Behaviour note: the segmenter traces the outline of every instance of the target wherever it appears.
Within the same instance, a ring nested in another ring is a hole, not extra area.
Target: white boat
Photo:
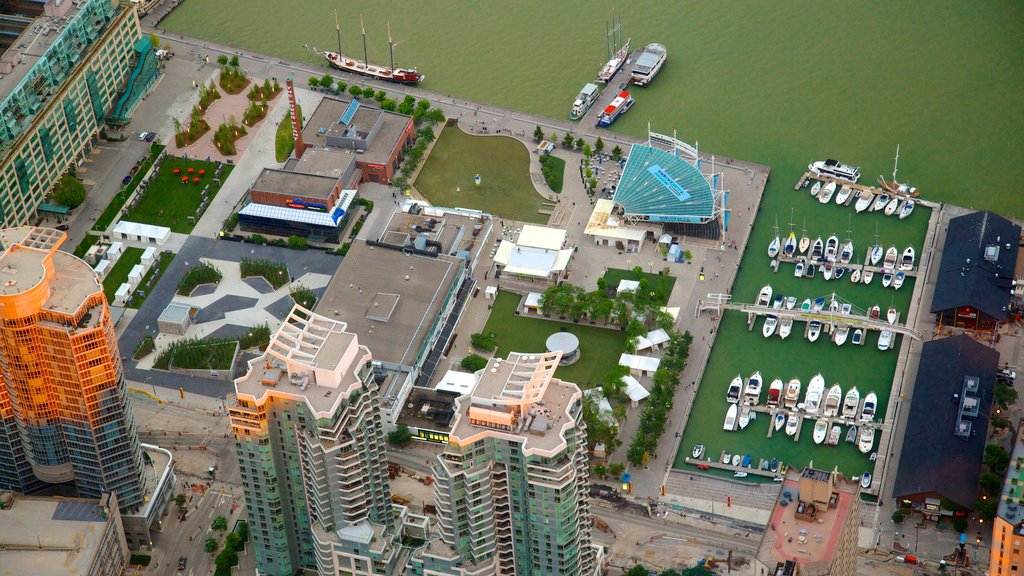
[[[817,312],[817,311],[821,311],[824,309],[825,301],[825,297],[819,297],[814,300],[813,310]]]
[[[703,444],[696,444],[692,451],[692,455],[693,459],[699,459],[704,455],[705,448]]]
[[[824,400],[821,411],[823,416],[828,417],[834,417],[839,411],[842,400],[842,390],[839,384],[835,384],[829,388]]]
[[[787,256],[792,256],[795,254],[798,244],[794,232],[791,231],[789,235],[783,243],[783,253]]]
[[[729,464],[731,460],[731,454],[727,452],[723,452],[722,461],[723,464]]]
[[[732,456],[731,464],[736,467],[740,466],[740,464],[742,460],[742,456],[740,454],[736,454]]]
[[[873,421],[874,419],[877,408],[877,395],[873,392],[871,392],[865,396],[859,419],[866,422]]]
[[[876,197],[874,204],[872,206],[871,210],[874,211],[884,210],[885,206],[889,203],[890,197],[887,193],[882,193]]]
[[[768,249],[768,254],[771,259],[778,255],[781,245],[781,241],[779,236],[775,236],[773,240],[770,243]]]
[[[893,331],[886,329],[881,331],[878,342],[878,349],[882,351],[888,350],[892,347],[893,341]]]
[[[738,421],[738,425],[741,430],[746,428],[750,421],[752,412],[750,407],[746,405],[740,406]]]
[[[805,235],[801,237],[798,243],[798,250],[801,254],[806,253],[810,245],[810,238]]]
[[[739,399],[742,392],[743,380],[741,375],[737,375],[730,383],[727,390],[727,402],[734,403],[739,402]]]
[[[869,318],[875,320],[879,319],[880,315],[880,308],[878,305],[874,305],[868,310],[868,314]]]
[[[894,214],[899,208],[900,201],[899,197],[894,196],[890,200],[886,205],[884,209],[884,213],[886,216],[890,216]]]
[[[852,241],[847,241],[842,247],[840,252],[839,259],[842,263],[847,264],[852,260],[854,253],[854,245]]]
[[[806,394],[804,404],[804,409],[808,414],[813,415],[818,414],[824,390],[825,381],[822,375],[819,373],[813,377],[809,383]]]
[[[777,378],[771,382],[768,392],[767,403],[768,406],[774,406],[778,405],[782,396],[783,388],[783,383],[781,379]]]
[[[860,435],[858,442],[858,447],[861,452],[867,454],[872,450],[874,443],[875,430],[868,426],[861,426]]]
[[[841,279],[845,274],[846,270],[846,268],[842,267],[836,267],[833,272],[833,278],[837,280]]]
[[[858,269],[854,269],[851,275],[850,279],[852,283],[856,284],[860,282],[861,278],[861,271],[858,267]]]
[[[793,310],[795,307],[798,299],[794,296],[788,296],[785,301],[785,308],[788,310]]]
[[[803,311],[809,311],[811,308],[812,303],[811,299],[807,298],[801,304],[800,310]]]
[[[820,236],[811,244],[810,260],[813,262],[821,259],[823,255],[824,243]]]
[[[821,204],[826,204],[830,202],[837,188],[837,183],[833,181],[826,184],[822,189],[818,196],[818,199]]]
[[[852,344],[857,345],[863,345],[864,341],[864,330],[861,328],[857,328],[852,332],[851,340]]]
[[[839,240],[837,236],[833,234],[826,240],[824,250],[824,257],[826,261],[834,262],[838,256],[839,248]]]
[[[786,415],[782,413],[777,413],[775,417],[774,424],[775,431],[782,429],[786,422]]]
[[[801,388],[801,384],[800,380],[796,378],[792,378],[786,385],[784,400],[784,406],[791,409],[795,407],[799,400]],[[781,380],[778,381],[781,386]]]
[[[833,159],[825,159],[827,160],[813,162],[808,166],[808,170],[817,175],[830,177],[840,180],[856,183],[860,176],[858,168],[843,164]]]
[[[771,285],[765,285],[760,291],[756,301],[756,305],[765,307],[769,306],[772,300],[772,295],[773,291]]]
[[[810,342],[815,342],[819,337],[821,332],[822,326],[821,322],[817,320],[812,320],[810,323],[807,337]]]
[[[853,189],[845,185],[841,187],[836,195],[836,203],[839,205],[844,205],[848,200],[853,191]]]
[[[860,213],[869,208],[872,204],[874,200],[874,194],[867,190],[862,190],[855,204],[855,212]]]
[[[860,484],[862,488],[866,490],[870,489],[872,482],[872,473],[866,470],[861,477]]]
[[[883,268],[891,270],[895,268],[899,254],[898,250],[895,246],[891,246],[886,252],[883,262]]]
[[[781,319],[779,323],[778,331],[780,339],[785,339],[789,337],[791,333],[793,324],[793,317],[788,316]]]
[[[846,341],[848,337],[849,333],[849,326],[844,324],[845,325],[841,325],[834,331],[833,338],[834,343],[838,346],[842,346]]]
[[[898,315],[898,311],[892,307],[888,309],[886,318],[889,324],[893,324],[896,322]]]
[[[852,304],[850,303],[843,303],[840,310],[842,314],[846,315],[850,315],[852,311]]]
[[[860,395],[856,385],[847,392],[842,406],[841,413],[843,418],[852,419],[856,417],[858,412],[860,400]]]
[[[823,181],[816,181],[814,185],[810,188],[810,193],[812,197],[817,197],[821,190],[823,185]]]
[[[842,427],[838,425],[833,425],[830,430],[827,438],[825,444],[830,446],[834,446],[838,445],[840,439],[842,434]]]
[[[868,270],[865,269],[862,274],[862,282],[866,285],[870,284],[873,278],[874,271]]]
[[[877,266],[879,261],[881,260],[884,254],[884,249],[880,245],[876,244],[872,248],[870,256],[870,261],[872,266]]]
[[[893,274],[887,270],[883,271],[882,283],[883,287],[888,288],[892,284],[893,278]]]
[[[845,439],[847,443],[856,444],[858,437],[858,426],[849,426]]]
[[[779,294],[775,296],[772,304],[772,308],[777,310],[781,309],[785,300],[785,295]]]
[[[648,86],[660,70],[667,59],[667,49],[663,44],[651,43],[646,46],[643,52],[636,60],[633,65],[630,82],[635,85],[643,87]]]
[[[631,38],[629,38],[626,43],[619,48],[613,55],[599,73],[597,77],[596,82],[604,84],[608,82],[614,76],[618,73],[627,60],[630,53],[630,48]]]
[[[829,312],[831,313],[840,312],[842,304],[840,302],[836,297],[833,292],[829,301]]]
[[[829,423],[827,419],[819,418],[816,422],[813,429],[813,440],[816,444],[820,444],[825,440],[829,427]]]
[[[896,273],[893,279],[892,284],[893,288],[897,290],[901,288],[904,283],[906,275],[903,270],[896,272]]]
[[[575,99],[571,108],[570,119],[574,120],[578,120],[582,118],[598,99],[600,95],[600,89],[595,83],[587,83]]]
[[[907,246],[903,252],[902,257],[899,268],[902,270],[909,270],[913,269],[915,261],[915,251],[913,246]]]
[[[799,417],[795,414],[790,414],[786,422],[785,431],[786,435],[790,436],[794,436],[798,428],[799,424]]]
[[[826,281],[831,280],[834,274],[834,268],[832,264],[826,264],[821,267],[823,277]]]
[[[734,431],[736,428],[738,412],[738,404],[730,404],[724,422],[723,429],[727,431]]]
[[[805,263],[802,259],[796,263],[794,272],[794,276],[798,278],[802,277],[804,273],[805,267]]]
[[[736,478],[744,478],[748,476],[748,473],[743,471],[737,471],[732,475]]]
[[[753,374],[748,380],[744,393],[744,402],[747,404],[755,405],[759,403],[763,380],[760,372],[758,371]]]
[[[901,208],[899,213],[899,217],[901,220],[907,218],[912,212],[915,206],[915,201],[911,199],[907,199]]]

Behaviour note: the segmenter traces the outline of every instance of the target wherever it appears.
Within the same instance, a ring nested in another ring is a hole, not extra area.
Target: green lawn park
[[[200,215],[196,214],[202,200],[202,191],[208,185],[207,201],[211,203],[221,186],[214,183],[217,165],[211,162],[167,156],[162,162],[155,177],[151,181],[149,187],[136,203],[135,207],[129,207],[125,220],[147,224],[168,227],[174,232],[189,234],[196,224],[187,217],[192,216],[197,221]],[[224,164],[217,179],[222,183],[228,178],[233,166]],[[182,179],[187,177],[187,183]]]

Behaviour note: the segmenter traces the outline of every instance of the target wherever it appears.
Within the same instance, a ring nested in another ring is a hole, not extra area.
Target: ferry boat
[[[597,100],[600,94],[600,89],[595,83],[587,83],[576,97],[571,109],[570,114],[570,120],[578,120],[582,118]]]
[[[858,168],[843,164],[833,159],[825,159],[827,160],[814,162],[808,165],[808,170],[817,175],[829,177],[839,180],[854,183],[861,177]]]
[[[621,91],[614,99],[602,112],[598,118],[597,127],[605,127],[609,126],[620,116],[630,109],[635,102],[627,91]]]
[[[595,82],[602,84],[606,83],[619,72],[627,60],[629,53],[631,38],[626,40],[626,42],[609,60],[601,70],[596,78]]]
[[[644,87],[648,86],[660,70],[667,58],[667,49],[661,44],[653,43],[646,46],[643,53],[639,56],[633,66],[631,74],[631,83],[637,86]]]
[[[426,77],[414,68],[396,68],[394,62],[394,50],[395,42],[391,41],[390,26],[388,24],[388,42],[391,61],[391,67],[369,63],[366,53],[366,42],[365,27],[362,28],[364,51],[364,57],[362,61],[345,55],[340,52],[340,28],[337,22],[337,13],[336,18],[336,27],[338,34],[339,51],[335,52],[318,50],[307,45],[306,48],[325,58],[332,67],[347,72],[369,77],[378,80],[409,85],[416,85]]]

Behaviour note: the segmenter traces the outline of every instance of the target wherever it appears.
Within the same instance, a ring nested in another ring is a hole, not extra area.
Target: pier
[[[825,176],[806,171],[796,183],[793,190],[800,190],[806,187],[810,180],[815,180],[827,183],[834,181],[841,186],[846,186],[858,193],[866,191],[876,195],[883,194],[887,194],[891,197],[895,196],[904,199],[913,199],[915,203],[934,209],[938,208],[942,205],[937,202],[927,200],[920,197],[888,191],[878,187],[854,183]],[[848,206],[856,201],[857,194],[851,194],[845,205]]]
[[[910,337],[915,340],[921,340],[921,336],[918,332],[907,326],[889,322],[882,318],[874,319],[867,316],[835,312],[778,308],[725,301],[711,302],[716,295],[708,294],[709,304],[698,304],[695,316],[705,310],[738,310],[756,316],[773,315],[779,318],[791,318],[795,321],[809,322],[816,319],[824,324],[845,324],[853,328],[862,328],[870,330],[890,330],[896,333]]]

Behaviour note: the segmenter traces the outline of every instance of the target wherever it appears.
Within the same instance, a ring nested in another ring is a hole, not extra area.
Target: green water
[[[1024,216],[1019,190],[1024,176],[1024,69],[1019,64],[1024,48],[1024,3],[931,1],[883,2],[758,2],[746,0],[725,3],[665,2],[545,2],[529,0],[514,3],[410,0],[380,2],[363,8],[371,61],[387,61],[387,21],[398,40],[398,65],[416,66],[427,75],[425,89],[564,119],[580,86],[593,79],[605,60],[604,26],[613,8],[621,9],[624,32],[637,47],[655,41],[666,45],[671,56],[651,88],[634,90],[638,103],[614,128],[637,136],[644,134],[648,123],[714,152],[772,165],[776,179],[789,184],[810,160],[834,157],[861,167],[866,182],[890,172],[896,144],[901,144],[900,179],[907,179],[928,198]],[[334,49],[333,9],[339,7],[345,52],[362,53],[358,8],[324,0],[309,0],[298,6],[277,0],[187,0],[162,24],[169,30],[310,63],[320,63],[302,44]]]

